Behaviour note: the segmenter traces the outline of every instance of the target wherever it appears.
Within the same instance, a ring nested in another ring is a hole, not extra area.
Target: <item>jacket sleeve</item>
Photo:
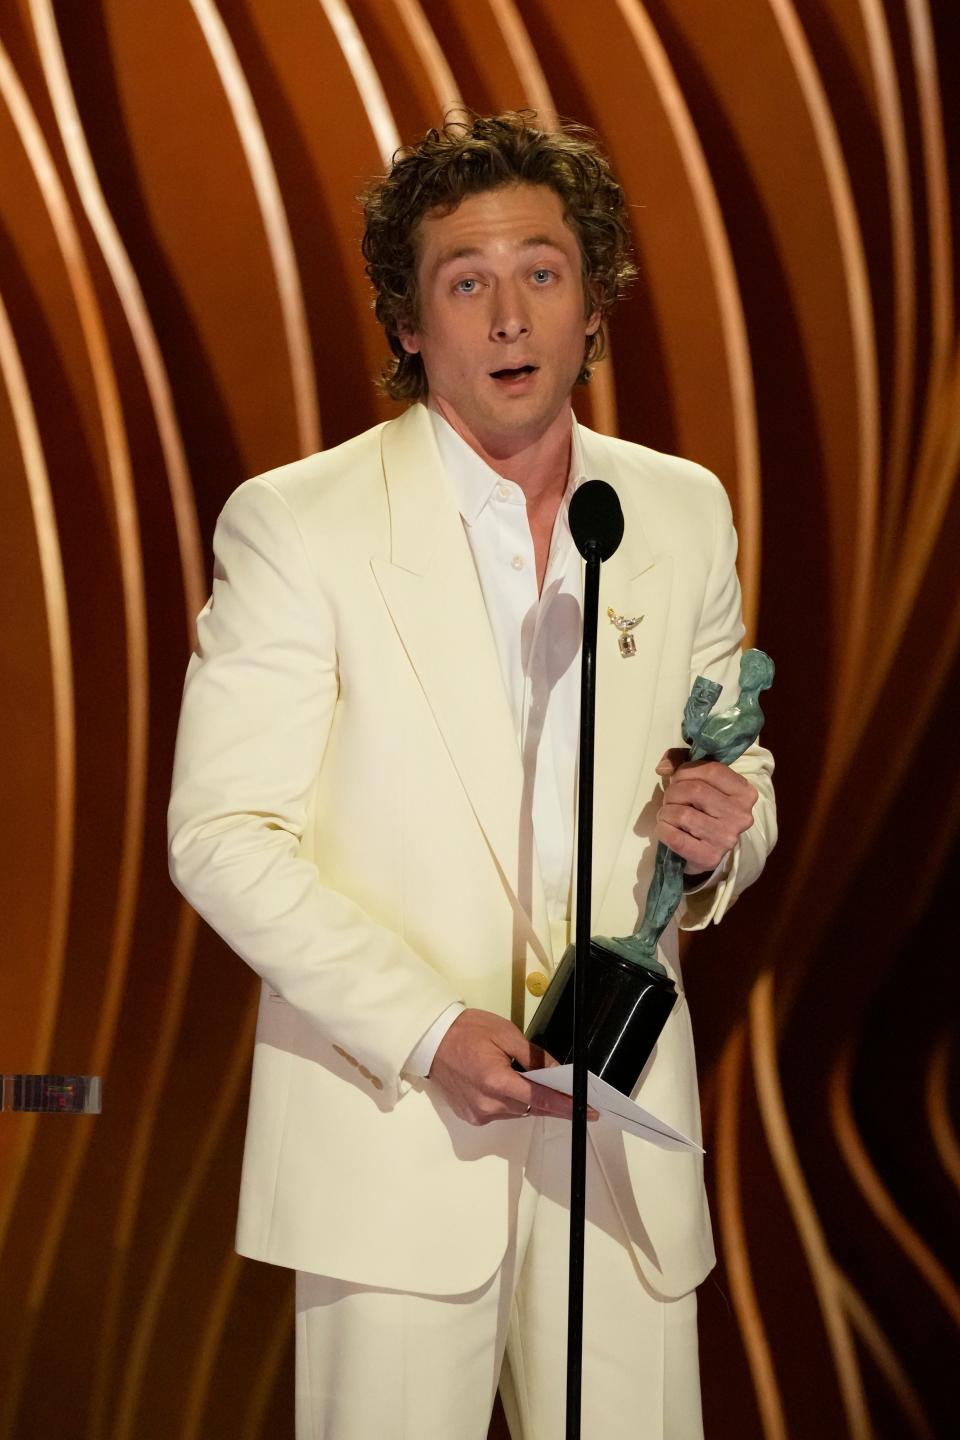
[[[716,511],[713,553],[691,665],[690,680],[701,674],[722,684],[724,688],[717,710],[734,703],[738,694],[739,663],[744,632],[740,587],[736,571],[737,541],[729,501],[721,484],[716,482]],[[736,899],[760,874],[777,838],[776,810],[772,783],[773,757],[763,746],[756,742],[732,766],[758,789],[753,826],[741,835],[732,853],[730,866],[716,884],[685,895],[678,918],[681,930],[697,930],[720,920]]]
[[[334,617],[308,558],[296,521],[283,495],[267,480],[255,479],[240,487],[227,503],[216,528],[213,593],[197,622],[197,647],[187,671],[177,742],[168,822],[171,876],[188,901],[260,977],[326,1038],[355,1057],[382,1084],[386,1099],[402,1094],[401,1068],[417,1041],[455,996],[440,975],[395,934],[379,925],[349,898],[322,885],[316,865],[300,853],[309,798],[321,765],[339,690]]]

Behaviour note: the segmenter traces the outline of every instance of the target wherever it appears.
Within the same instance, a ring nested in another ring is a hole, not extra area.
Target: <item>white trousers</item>
[[[530,1158],[521,1182],[514,1233],[500,1269],[478,1291],[441,1297],[380,1290],[301,1272],[296,1277],[296,1440],[485,1440],[498,1383],[513,1440],[562,1440],[565,1430],[567,1283],[569,1218],[569,1125],[561,1120],[515,1121],[536,1126]],[[582,1440],[702,1440],[695,1293],[665,1301],[651,1292],[641,1276],[599,1167],[588,1144],[582,1419]]]

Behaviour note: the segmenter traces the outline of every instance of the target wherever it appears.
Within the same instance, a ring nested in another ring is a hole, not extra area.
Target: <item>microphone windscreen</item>
[[[583,482],[574,492],[569,509],[569,522],[572,535],[578,551],[584,558],[588,558],[588,551],[595,547],[604,562],[617,551],[624,532],[624,519],[618,496],[612,486],[599,478]]]

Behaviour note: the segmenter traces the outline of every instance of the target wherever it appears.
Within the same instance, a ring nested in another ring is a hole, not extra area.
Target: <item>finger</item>
[[[689,757],[689,749],[685,747],[676,747],[666,751],[655,767],[655,772],[663,777],[672,775]]]
[[[717,815],[752,813],[758,798],[758,790],[742,776],[731,777],[727,767],[719,766],[712,769],[690,764],[682,767],[671,780],[669,790],[665,795],[665,803],[697,805],[709,813]]]
[[[662,806],[657,817],[657,825],[666,824],[697,839],[713,843],[723,843],[727,849],[735,843],[743,829],[747,828],[751,818],[748,812],[737,811],[714,815],[698,804],[686,804],[670,800]]]
[[[498,1075],[495,1093],[509,1114],[519,1116],[530,1114],[560,1118],[571,1119],[573,1114],[573,1101],[571,1096],[528,1080],[517,1072],[511,1069],[502,1078]],[[597,1118],[597,1111],[588,1106],[589,1118]]]
[[[539,1113],[561,1113],[562,1103],[567,1097],[527,1079],[523,1073],[512,1068],[502,1071],[498,1069],[495,1075],[487,1078],[484,1088],[489,1098],[499,1102],[509,1114]]]
[[[665,797],[660,813],[671,823],[681,828],[688,828],[687,819],[693,820],[693,832],[701,835],[705,833],[701,827],[705,823],[732,830],[739,834],[752,823],[753,809],[746,797],[731,796],[695,781],[674,781]]]
[[[572,1098],[551,1090],[550,1087],[539,1085],[535,1082],[530,1082],[534,1098],[528,1101],[529,1109],[525,1108],[522,1114],[549,1114],[572,1119],[573,1109]],[[556,1068],[561,1063],[539,1046],[531,1044],[528,1047],[532,1062],[527,1068],[531,1069]],[[554,1096],[557,1103],[556,1107],[541,1111],[535,1102],[538,1093]],[[587,1118],[592,1121],[599,1118],[599,1113],[592,1106],[587,1106]]]
[[[517,1070],[513,1065],[505,1073],[511,1077],[505,1084],[500,1084],[498,1074],[498,1088],[503,1096],[516,1101],[516,1105],[511,1104],[509,1113],[519,1117],[534,1115],[573,1119],[573,1098],[524,1078],[523,1071],[557,1067],[560,1063],[540,1046],[530,1042],[517,1030],[508,1039],[507,1053],[524,1068]],[[599,1112],[587,1105],[588,1119],[592,1121],[599,1118]]]
[[[734,803],[733,798],[696,779],[675,777],[661,807],[662,812],[667,812],[667,818],[683,829],[681,812],[692,811],[714,819],[719,819],[730,811]]]
[[[748,779],[732,768],[714,761],[700,760],[687,760],[678,767],[673,783],[677,784],[688,779],[694,778],[720,792],[730,796],[752,796],[749,803],[754,804],[758,793]]]
[[[572,1096],[552,1091],[547,1087],[534,1085],[533,1089],[540,1092],[540,1097],[536,1096],[529,1102],[530,1108],[525,1114],[573,1120],[574,1104]],[[599,1119],[599,1111],[587,1104],[587,1118],[591,1121]]]
[[[680,832],[697,841],[723,852],[732,849],[737,843],[741,834],[752,825],[752,817],[747,813],[715,818],[696,808],[672,805],[664,805],[657,820],[657,835],[673,848],[671,841],[661,831],[662,826],[670,827],[672,832]]]
[[[669,848],[682,857],[689,872],[695,874],[709,874],[716,868],[730,847],[724,847],[701,840],[664,822],[659,822],[656,829],[657,838],[663,841]]]
[[[512,1058],[518,1061],[523,1070],[533,1070],[556,1067],[560,1063],[540,1046],[532,1043],[523,1036],[521,1032],[517,1031],[517,1036],[512,1038],[512,1042],[508,1051]]]

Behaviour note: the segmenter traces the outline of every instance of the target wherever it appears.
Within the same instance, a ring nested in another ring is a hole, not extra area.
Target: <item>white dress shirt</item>
[[[519,485],[495,473],[434,408],[430,412],[443,466],[454,488],[483,595],[523,765],[519,875],[516,879],[518,897],[530,912],[535,867],[539,869],[551,923],[569,919],[573,865],[582,624],[581,562],[569,529],[568,513],[571,496],[584,476],[577,423],[571,411],[572,443],[568,482],[555,521],[542,589],[538,593],[536,563],[524,492]],[[460,1002],[447,1008],[421,1039],[404,1066],[408,1073],[426,1076],[441,1039],[464,1007]]]

